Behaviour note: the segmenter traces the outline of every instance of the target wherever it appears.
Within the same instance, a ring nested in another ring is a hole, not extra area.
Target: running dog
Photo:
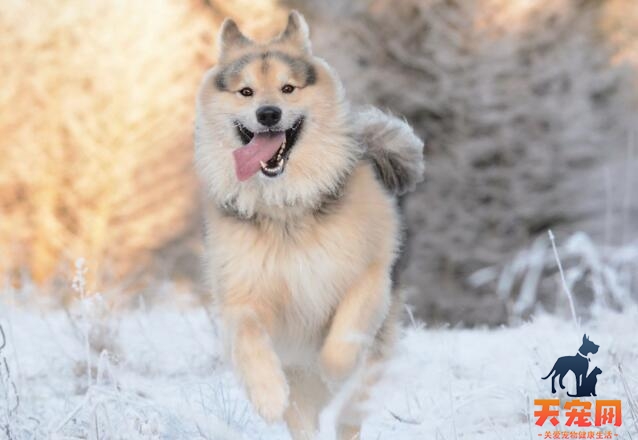
[[[361,406],[393,344],[403,302],[390,276],[400,248],[401,224],[395,197],[412,189],[424,174],[423,143],[404,121],[372,108],[354,111],[346,100],[343,87],[330,65],[312,54],[307,25],[301,14],[292,11],[284,31],[268,43],[257,43],[244,36],[234,22],[228,18],[220,28],[218,64],[205,74],[198,93],[195,138],[195,163],[205,187],[206,241],[207,256],[205,270],[227,344],[229,358],[257,412],[269,423],[284,419],[294,440],[315,437],[320,411],[349,378],[359,378],[357,388],[339,416],[337,431],[340,439],[357,439],[365,412]]]

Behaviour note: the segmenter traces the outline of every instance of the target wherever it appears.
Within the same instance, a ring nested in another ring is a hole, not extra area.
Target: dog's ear
[[[585,333],[583,336],[583,343],[585,343],[588,339],[587,335]]]
[[[241,48],[252,44],[252,41],[242,34],[234,20],[227,18],[223,22],[218,35],[219,53],[219,59],[221,60],[236,48]]]
[[[309,31],[307,23],[302,14],[295,10],[294,10],[289,13],[286,29],[274,40],[277,42],[285,42],[290,43],[300,48],[305,52],[309,54],[311,53],[311,44],[309,38]]]

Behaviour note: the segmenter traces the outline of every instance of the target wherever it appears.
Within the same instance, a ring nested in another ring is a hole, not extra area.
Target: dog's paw
[[[275,423],[283,420],[283,415],[289,404],[289,387],[282,371],[280,374],[268,380],[262,380],[252,383],[248,388],[249,397],[259,415],[268,423]]]
[[[354,371],[358,363],[360,350],[358,344],[346,343],[327,342],[322,349],[320,355],[320,366],[322,373],[326,379],[332,382],[341,382],[348,378]]]

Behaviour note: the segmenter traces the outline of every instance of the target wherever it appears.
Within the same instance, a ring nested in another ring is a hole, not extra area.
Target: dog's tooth
[[[262,161],[260,161],[260,164],[262,168],[268,168],[266,163]]]

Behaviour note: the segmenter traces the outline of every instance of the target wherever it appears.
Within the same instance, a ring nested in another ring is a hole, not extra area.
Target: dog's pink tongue
[[[260,161],[267,162],[277,151],[285,139],[285,134],[282,132],[277,134],[269,133],[265,133],[255,134],[248,144],[233,151],[236,174],[240,181],[246,180],[256,173],[261,168]]]

